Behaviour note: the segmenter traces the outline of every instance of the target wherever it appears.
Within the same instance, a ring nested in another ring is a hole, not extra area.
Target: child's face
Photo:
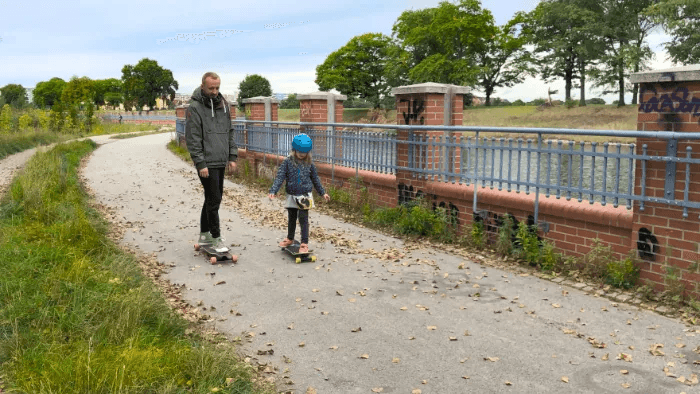
[[[296,158],[302,160],[307,158],[308,153],[304,153],[297,151],[295,151]]]

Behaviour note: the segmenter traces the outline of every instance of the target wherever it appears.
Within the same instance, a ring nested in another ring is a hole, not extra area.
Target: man
[[[230,107],[228,103],[219,91],[220,79],[216,73],[208,72],[202,76],[202,85],[193,92],[188,111],[186,126],[186,143],[204,189],[205,198],[200,217],[200,244],[209,244],[218,249],[225,248],[224,241],[221,237],[219,214],[219,209],[222,198],[225,170],[232,172],[236,170],[237,150],[230,115]]]

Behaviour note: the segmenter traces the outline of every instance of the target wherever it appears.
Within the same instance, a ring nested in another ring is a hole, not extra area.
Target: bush
[[[585,100],[586,104],[591,105],[605,105],[606,103],[604,99],[600,98],[591,98],[593,99],[589,99]]]
[[[514,221],[512,216],[508,214],[502,215],[501,223],[498,230],[498,238],[496,242],[496,251],[503,255],[510,255],[513,251],[513,239],[515,235],[514,225]]]
[[[634,287],[639,276],[639,269],[636,265],[636,252],[631,252],[629,256],[624,261],[613,261],[607,264],[606,283],[607,283],[616,287],[627,289]]]
[[[521,106],[526,105],[525,102],[524,102],[520,99],[516,100],[512,103],[515,106]]]
[[[538,106],[542,105],[546,103],[546,100],[542,98],[538,98],[540,99],[536,99],[530,102],[529,104],[533,105]]]
[[[385,227],[390,227],[399,234],[419,236],[425,236],[440,240],[447,241],[451,240],[453,234],[449,225],[449,219],[444,209],[439,208],[433,211],[422,200],[418,200],[411,203],[393,208],[381,208],[373,212],[370,217],[370,221],[377,225]]]
[[[13,125],[12,118],[12,110],[9,104],[5,104],[2,108],[0,114],[0,132],[5,133],[9,133],[12,129],[12,123]]]
[[[541,256],[540,242],[537,234],[537,230],[535,226],[529,226],[524,222],[520,222],[515,236],[518,244],[518,256],[532,265],[540,264]]]
[[[365,99],[348,97],[350,98],[343,103],[345,109],[346,108],[374,108],[374,104],[370,101]]]
[[[578,106],[578,100],[568,99],[567,99],[565,103],[566,108],[569,109],[573,108]]]
[[[482,221],[478,221],[474,220],[472,224],[472,228],[470,234],[470,245],[478,249],[482,249],[485,245],[485,233],[484,226]]]

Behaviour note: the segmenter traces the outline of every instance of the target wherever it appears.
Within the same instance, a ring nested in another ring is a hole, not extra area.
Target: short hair
[[[207,72],[203,75],[202,80],[202,86],[204,86],[205,82],[206,79],[209,78],[220,80],[220,78],[218,74],[214,72]]]

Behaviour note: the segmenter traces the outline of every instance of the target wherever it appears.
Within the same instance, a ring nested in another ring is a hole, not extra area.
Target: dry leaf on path
[[[486,361],[495,362],[499,360],[499,358],[497,357],[484,357],[486,358],[482,358]]]
[[[317,394],[316,388],[315,390],[313,387],[308,387],[306,391],[306,394]]]
[[[396,357],[392,359],[392,363],[400,363],[400,358],[396,358]]]
[[[626,389],[630,388],[632,386],[628,383],[622,383],[621,386]]]
[[[369,355],[367,354],[363,354],[359,357],[362,359],[368,359],[369,357]]]
[[[561,378],[561,382],[562,381],[566,383],[569,383],[569,378],[565,376],[562,376]]]
[[[436,330],[437,328],[437,326],[427,326],[427,329],[430,330]]]
[[[609,353],[606,353],[601,359],[604,361],[608,361],[609,357]]]
[[[628,374],[630,372],[627,370],[620,370],[620,373],[624,375]]]
[[[561,308],[561,305],[556,303],[554,303],[551,305],[555,308]]]
[[[381,393],[383,390],[384,389],[380,387],[378,388],[373,388],[371,391],[374,393]]]

